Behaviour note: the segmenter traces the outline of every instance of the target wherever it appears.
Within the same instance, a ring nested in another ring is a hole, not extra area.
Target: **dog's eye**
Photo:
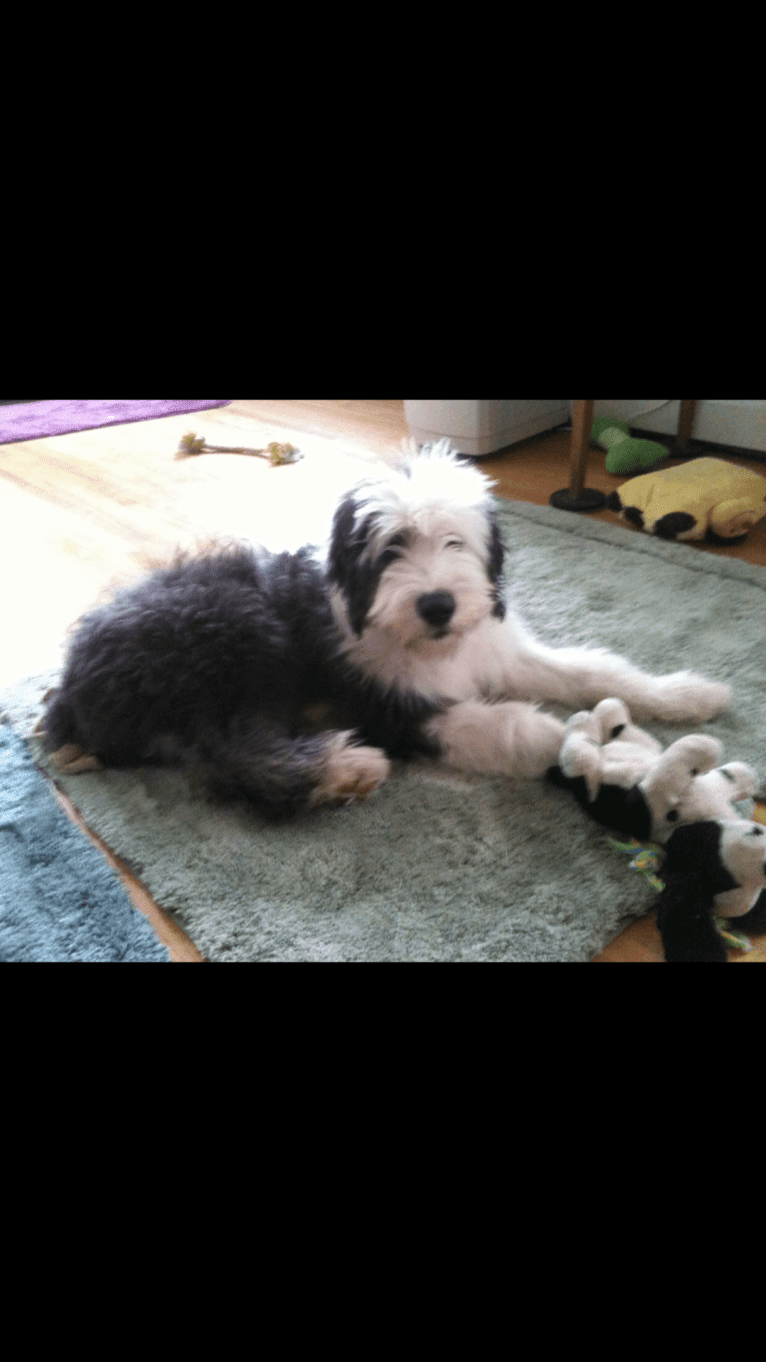
[[[451,538],[447,540],[446,545],[447,548],[453,548],[460,549],[464,547],[464,542],[456,538]]]
[[[407,544],[407,536],[402,533],[393,536],[387,543],[387,548],[402,549],[406,548]]]
[[[406,536],[402,535],[396,535],[387,543],[379,561],[379,566],[383,568],[387,567],[390,563],[402,557],[407,546]]]

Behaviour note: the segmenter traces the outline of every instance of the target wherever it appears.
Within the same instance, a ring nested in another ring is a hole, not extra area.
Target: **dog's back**
[[[46,747],[51,751],[73,742],[108,765],[128,765],[156,758],[171,738],[182,745],[203,732],[223,726],[242,710],[276,711],[286,716],[303,702],[307,688],[318,687],[334,630],[323,575],[308,553],[267,555],[239,547],[180,561],[119,592],[112,601],[81,619],[70,649],[60,689],[51,697],[45,721]]]

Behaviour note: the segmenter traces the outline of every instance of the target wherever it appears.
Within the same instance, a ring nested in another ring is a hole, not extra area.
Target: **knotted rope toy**
[[[233,447],[208,445],[203,437],[198,437],[194,432],[189,432],[182,437],[175,458],[180,459],[210,452],[223,452],[257,456],[268,459],[273,467],[295,462],[304,457],[299,449],[288,443],[271,442],[264,448]]]

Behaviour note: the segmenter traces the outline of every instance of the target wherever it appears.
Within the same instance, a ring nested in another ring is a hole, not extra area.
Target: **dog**
[[[695,723],[710,719],[729,703],[730,687],[686,671],[655,677],[602,648],[552,648],[537,640],[507,606],[502,585],[504,548],[494,513],[491,479],[442,441],[421,450],[411,444],[398,467],[364,478],[338,502],[327,549],[274,554],[239,545],[175,560],[83,617],[73,636],[59,689],[51,695],[43,722],[45,747],[64,772],[160,762],[182,765],[219,799],[247,799],[274,815],[368,796],[386,780],[392,759],[426,753],[463,772],[540,779],[559,756],[565,724],[540,707],[547,702],[589,709],[608,696],[623,699],[635,718]]]

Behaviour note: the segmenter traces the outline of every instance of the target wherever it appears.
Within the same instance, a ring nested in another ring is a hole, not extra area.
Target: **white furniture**
[[[518,442],[568,421],[570,417],[570,400],[408,400],[404,399],[405,416],[411,436],[422,444],[448,436],[457,450],[467,455],[482,456]]]
[[[707,399],[696,401],[693,425],[690,433],[694,439],[766,454],[766,400],[722,399]],[[681,403],[677,400],[661,402],[595,401],[594,416],[607,416],[624,420],[633,428],[652,434],[673,434],[678,427]]]
[[[463,453],[475,455],[487,454],[568,421],[572,412],[571,401],[521,400],[405,400],[405,415],[411,434],[422,443],[448,435]],[[697,400],[691,434],[694,439],[766,453],[766,400]],[[607,416],[625,421],[635,430],[643,430],[650,434],[673,434],[678,430],[681,413],[680,401],[595,401],[593,416]]]

